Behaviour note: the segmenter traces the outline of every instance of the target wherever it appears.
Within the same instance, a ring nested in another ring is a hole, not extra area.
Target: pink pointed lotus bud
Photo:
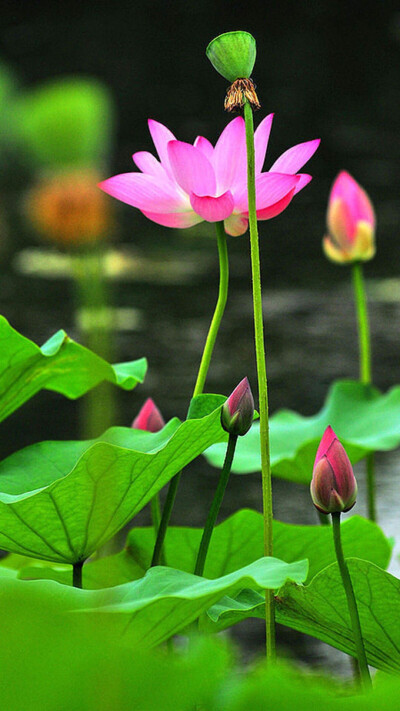
[[[357,494],[357,484],[349,458],[344,448],[337,438],[332,428],[328,425],[318,448],[314,464],[313,473],[310,490],[313,502],[317,509],[325,514],[348,511],[354,506]]]
[[[132,428],[143,430],[154,433],[159,431],[164,427],[165,423],[160,411],[157,407],[152,399],[148,398],[142,407],[137,416],[132,423]]]
[[[245,435],[249,430],[253,421],[254,411],[254,402],[253,397],[248,379],[245,377],[238,385],[225,402],[221,411],[221,424],[224,430],[233,435],[240,436]]]
[[[339,263],[345,263],[370,260],[375,254],[375,217],[372,204],[367,194],[355,180],[345,171],[341,171],[337,177],[332,187],[329,199],[327,215],[328,235],[323,238],[323,248],[326,256],[332,261]]]

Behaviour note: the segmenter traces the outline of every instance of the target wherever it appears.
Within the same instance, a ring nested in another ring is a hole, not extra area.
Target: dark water
[[[214,141],[228,119],[221,110],[226,83],[211,70],[203,54],[207,44],[218,32],[239,28],[250,30],[257,38],[258,58],[254,75],[263,107],[258,118],[273,110],[276,114],[266,167],[289,145],[320,136],[323,142],[308,168],[315,179],[281,216],[260,226],[267,356],[271,412],[285,406],[310,415],[319,409],[333,378],[357,377],[357,340],[349,270],[328,264],[319,247],[324,230],[326,202],[331,182],[342,167],[350,171],[371,194],[378,216],[377,257],[365,269],[371,306],[375,383],[383,390],[400,381],[399,341],[400,305],[400,242],[398,238],[400,166],[399,59],[400,19],[396,3],[386,0],[361,5],[323,0],[301,3],[285,0],[278,4],[242,9],[229,3],[150,0],[97,6],[95,14],[90,3],[68,3],[68,17],[58,3],[4,3],[0,33],[0,57],[14,68],[23,86],[31,86],[51,77],[74,73],[90,75],[105,81],[115,96],[118,118],[115,145],[104,175],[130,170],[132,151],[151,149],[145,121],[149,115],[165,123],[183,140],[192,140],[200,132]],[[131,393],[118,392],[117,424],[129,424],[146,397],[153,396],[166,417],[185,416],[217,291],[218,268],[214,234],[207,224],[179,233],[153,225],[132,208],[118,206],[120,229],[114,240],[133,260],[125,277],[112,281],[112,297],[121,325],[114,338],[115,360],[122,361],[147,355],[150,368],[144,385]],[[16,328],[40,344],[61,327],[79,339],[80,335],[74,314],[74,294],[70,279],[21,273],[16,253],[34,246],[35,240],[21,217],[20,204],[33,175],[23,156],[5,156],[0,171],[0,201],[7,227],[2,233],[1,310]],[[248,238],[230,239],[231,285],[229,300],[207,382],[207,390],[228,394],[245,374],[256,388]],[[2,424],[1,457],[37,440],[79,437],[80,406],[51,393],[42,393]],[[202,526],[218,474],[200,459],[183,478],[173,522]],[[399,526],[396,506],[400,462],[397,452],[378,456],[378,511],[384,531],[398,537]],[[277,480],[274,484],[274,515],[282,520],[303,523],[316,522],[307,491]],[[280,630],[282,644],[302,656],[347,674],[347,658],[314,641]],[[262,507],[259,476],[233,477],[220,515],[224,517],[241,506]],[[262,648],[262,623],[252,620],[233,631],[250,653]],[[355,513],[366,513],[363,471],[359,466],[360,494]],[[143,511],[136,522],[148,523],[148,513]]]

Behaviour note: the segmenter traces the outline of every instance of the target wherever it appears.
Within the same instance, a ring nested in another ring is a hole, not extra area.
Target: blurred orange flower
[[[95,171],[81,170],[75,170],[57,174],[41,179],[29,192],[26,203],[26,210],[28,218],[36,230],[42,237],[66,247],[71,247],[94,243],[106,238],[113,223],[109,201],[103,193],[96,187],[100,177]]]

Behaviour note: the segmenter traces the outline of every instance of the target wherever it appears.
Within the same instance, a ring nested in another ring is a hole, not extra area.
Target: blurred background
[[[218,266],[214,226],[204,223],[187,230],[170,230],[148,221],[141,213],[102,194],[96,187],[98,180],[133,169],[131,154],[139,150],[154,150],[147,127],[148,116],[166,124],[179,139],[192,142],[199,133],[214,142],[229,119],[222,109],[227,82],[212,69],[204,54],[208,42],[219,33],[234,29],[248,30],[256,37],[258,54],[253,76],[262,106],[255,123],[273,110],[275,117],[265,168],[293,144],[321,136],[321,147],[306,169],[315,179],[278,218],[260,224],[268,368],[271,412],[285,406],[310,415],[319,409],[333,378],[358,377],[358,347],[349,269],[328,263],[320,250],[330,185],[341,168],[348,170],[369,193],[377,212],[377,257],[365,267],[370,304],[375,384],[384,390],[400,381],[400,242],[398,231],[400,212],[400,14],[397,3],[388,0],[366,3],[319,0],[237,4],[212,0],[152,0],[111,3],[71,2],[67,3],[2,3],[0,42],[0,310],[15,328],[40,345],[59,328],[115,363],[147,356],[150,368],[144,385],[129,393],[97,389],[80,402],[69,402],[52,393],[42,393],[3,423],[0,456],[42,439],[66,439],[100,433],[108,424],[129,425],[146,398],[152,396],[166,418],[185,416],[217,292]],[[207,391],[228,394],[246,374],[256,390],[248,237],[229,238],[231,281],[229,300],[209,374]],[[174,522],[203,525],[217,473],[200,460],[184,480]],[[307,491],[275,481],[275,514],[284,521],[316,522]],[[381,476],[377,502],[387,534],[399,531],[395,513],[389,511],[400,463],[396,453],[377,458]],[[222,512],[224,516],[242,505],[261,509],[259,476],[234,477]],[[262,639],[262,624],[248,624],[245,634],[255,644]],[[307,650],[316,661],[325,660],[326,648],[316,644]],[[365,513],[363,473],[360,468],[360,500],[356,513]],[[148,522],[147,511],[137,521]]]

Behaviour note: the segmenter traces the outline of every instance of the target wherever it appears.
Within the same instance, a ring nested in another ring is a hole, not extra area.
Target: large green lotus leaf
[[[333,563],[316,575],[308,586],[288,584],[280,590],[276,599],[276,621],[282,624],[315,637],[351,655],[356,655],[345,593],[337,564]],[[396,622],[400,617],[400,580],[370,562],[351,557],[347,561],[355,592],[368,663],[377,668],[387,671],[400,672],[400,627]],[[203,626],[216,631],[232,625],[246,617],[264,617],[264,601],[263,596],[253,590],[244,590],[237,596],[222,599],[207,611],[207,615],[212,622],[211,626],[204,621]]]
[[[357,381],[336,381],[329,391],[325,404],[318,414],[310,417],[305,417],[292,411],[282,409],[270,418],[271,461],[272,471],[275,476],[299,483],[310,484],[313,464],[317,447],[326,427],[330,424],[345,447],[353,464],[371,451],[384,451],[396,448],[400,443],[400,386],[396,386],[383,396],[375,387],[364,385]],[[238,440],[232,471],[242,474],[260,471],[259,425],[255,423],[248,434]],[[226,448],[222,443],[211,447],[204,455],[213,466],[222,467]]]
[[[205,577],[213,579],[231,573],[263,556],[263,521],[261,513],[245,509],[237,512],[214,528],[204,572]],[[84,588],[95,589],[121,584],[142,577],[149,567],[154,547],[154,530],[149,527],[131,529],[126,548],[119,553],[86,563],[83,569]],[[331,528],[327,526],[303,526],[274,521],[274,553],[280,559],[291,562],[304,558],[309,560],[309,580],[318,572],[335,560]],[[384,568],[388,565],[391,554],[391,545],[377,524],[358,516],[354,516],[342,522],[342,536],[344,551],[347,556],[364,558]],[[166,562],[172,567],[188,572],[193,572],[203,529],[184,527],[168,527],[165,543]],[[2,561],[4,566],[17,568],[22,579],[52,579],[67,584],[72,584],[72,575],[69,566],[53,568],[42,561],[33,562],[27,557],[11,555]]]
[[[78,398],[102,381],[108,381],[128,390],[132,389],[139,383],[143,382],[147,367],[146,358],[126,363],[111,365],[91,351],[71,340],[63,330],[58,331],[41,348],[13,329],[5,318],[0,315],[0,422],[42,389],[52,390],[73,399]]]
[[[263,556],[263,515],[247,508],[237,512],[215,527],[211,540],[204,571],[205,577],[212,578],[227,574]],[[331,526],[295,525],[274,520],[273,525],[274,553],[278,558],[290,562],[304,558],[309,559],[309,580],[322,569],[336,560],[332,537]],[[344,551],[347,556],[364,558],[384,568],[388,565],[391,555],[391,545],[378,525],[358,516],[352,516],[343,522],[341,527]],[[168,565],[189,572],[193,572],[203,529],[184,527],[170,527],[167,532],[165,543],[165,554]],[[128,550],[142,568],[147,569],[150,563],[154,546],[154,533],[152,528],[134,528],[128,533]]]
[[[82,590],[58,584],[52,581],[22,581],[7,577],[0,578],[0,597],[5,610],[10,603],[15,608],[25,603],[28,597],[33,608],[44,604],[48,605],[49,613],[78,612],[98,630],[104,643],[107,638],[121,637],[123,642],[130,645],[139,643],[144,647],[156,645],[167,639],[188,625],[222,596],[232,594],[244,588],[259,590],[280,588],[288,579],[301,583],[307,576],[307,560],[289,564],[274,558],[263,558],[235,572],[214,580],[209,580],[170,568],[156,567],[149,570],[142,579],[104,590]]]
[[[263,519],[259,512],[244,509],[237,512],[216,527],[212,537],[204,571],[205,577],[212,579],[231,573],[263,556]],[[150,566],[155,541],[153,528],[149,527],[131,529],[128,538],[127,547],[120,553],[88,563],[83,568],[84,586],[93,589],[115,585],[141,577]],[[335,560],[331,527],[293,525],[278,521],[273,521],[274,555],[290,563],[307,557],[309,561],[308,581],[318,572]],[[391,544],[376,524],[358,516],[353,516],[342,523],[342,537],[345,554],[352,557],[361,557],[384,568],[388,565],[391,555]],[[166,562],[172,567],[188,572],[193,572],[203,529],[184,527],[168,527],[165,543]],[[16,565],[21,571],[19,576],[25,579],[40,578],[50,578],[71,585],[71,570],[53,570],[38,561],[33,569],[28,558],[10,556],[10,564],[4,559],[4,566]]]
[[[170,479],[212,443],[218,441],[223,433],[220,423],[220,407],[208,416],[183,422],[173,418],[158,434],[123,427],[111,428],[100,439],[83,442],[43,442],[26,448],[10,456],[0,464],[0,548],[16,553],[63,563],[72,563],[85,559],[133,518]]]

